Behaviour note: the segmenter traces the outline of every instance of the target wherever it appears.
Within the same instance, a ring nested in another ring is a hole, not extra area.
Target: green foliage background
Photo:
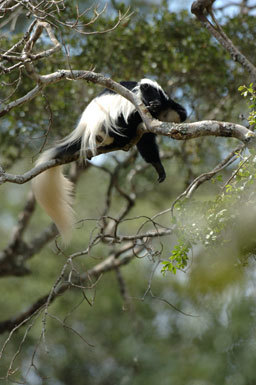
[[[184,272],[161,275],[159,266],[152,282],[152,295],[144,297],[155,261],[137,259],[122,270],[131,300],[124,304],[119,291],[116,275],[113,271],[101,279],[95,291],[87,289],[86,294],[94,304],[89,306],[80,290],[68,292],[51,306],[47,326],[46,340],[47,350],[42,342],[34,358],[34,365],[27,374],[35,348],[39,345],[42,322],[40,317],[34,322],[13,366],[18,369],[10,378],[10,382],[25,379],[27,384],[66,385],[131,385],[166,385],[254,385],[256,380],[255,367],[256,352],[255,329],[255,273],[253,256],[254,216],[250,223],[239,222],[241,202],[253,201],[254,182],[243,185],[254,172],[254,162],[245,163],[227,195],[218,195],[223,181],[208,182],[192,200],[178,207],[176,219],[181,227],[176,235],[163,240],[163,258],[168,259],[174,246],[174,255],[181,257],[181,269],[189,262]],[[189,120],[212,118],[240,123],[239,114],[248,115],[247,103],[238,91],[238,87],[249,82],[247,75],[226,53],[199,23],[185,11],[170,13],[168,3],[164,2],[156,7],[133,3],[131,9],[136,11],[129,21],[110,34],[81,36],[59,30],[58,38],[68,44],[72,69],[94,68],[118,81],[149,76],[157,79],[172,96],[185,105],[189,112]],[[58,83],[45,90],[45,94],[20,108],[14,110],[3,119],[0,131],[1,163],[16,173],[27,170],[43,141],[42,133],[49,125],[49,105],[51,109],[53,124],[48,137],[48,144],[55,138],[62,138],[73,129],[82,109],[100,88],[83,82]],[[237,143],[233,140],[205,138],[180,144],[162,138],[161,148],[176,156],[165,162],[169,179],[162,185],[156,186],[155,177],[150,170],[135,180],[141,192],[131,215],[152,215],[168,206],[195,176],[212,168]],[[54,246],[49,246],[29,262],[32,275],[20,278],[14,277],[1,279],[0,316],[1,321],[24,311],[31,303],[50,290],[65,261],[65,256],[54,253]],[[76,210],[82,218],[95,218],[101,210],[107,182],[105,173],[91,168],[79,182],[76,200]],[[4,248],[30,187],[4,185],[1,189],[0,243]],[[255,47],[256,25],[254,16],[238,16],[222,19],[223,27],[235,44],[255,63]],[[220,222],[204,224],[205,216],[224,210],[229,194],[233,203],[228,215],[223,216],[225,224],[231,226],[235,223],[242,241],[234,246],[234,240]],[[0,361],[0,377],[5,375],[11,360],[25,335],[22,328],[10,341]],[[63,52],[36,66],[44,74],[69,66]],[[93,224],[85,223],[76,233],[69,251],[82,249],[88,240]],[[78,270],[87,269],[111,250],[101,247],[96,255],[76,260]],[[50,221],[38,208],[27,236],[31,238]],[[114,1],[111,10],[90,28],[103,30],[112,25],[116,14]],[[10,35],[7,30],[2,40],[3,46],[19,39],[25,20],[21,20],[16,33]],[[30,89],[30,79],[26,80],[15,94],[21,96]],[[130,222],[123,227],[127,233],[134,231],[139,223]],[[67,19],[71,18],[74,12],[73,2],[68,2]],[[1,88],[1,99],[11,93],[11,87]],[[111,158],[105,157],[107,167],[114,167]],[[113,213],[123,203],[117,198]],[[186,234],[184,242],[179,244],[180,232]],[[226,181],[232,170],[221,173]],[[242,197],[238,194],[242,185],[246,190]],[[184,254],[190,251],[189,260],[183,261]],[[205,246],[206,239],[211,242],[211,248]],[[221,247],[226,240],[230,241],[226,248]],[[170,224],[170,216],[166,216],[165,222]],[[85,339],[71,331],[71,327]],[[243,250],[246,243],[250,250]],[[2,344],[7,335],[0,338]]]

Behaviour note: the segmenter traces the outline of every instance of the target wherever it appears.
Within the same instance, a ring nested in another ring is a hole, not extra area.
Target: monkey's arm
[[[163,182],[166,178],[166,174],[160,158],[159,153],[158,147],[156,141],[156,135],[152,133],[147,133],[142,136],[142,137],[137,144],[137,146],[138,150],[143,158],[146,162],[151,163],[156,170],[158,174],[158,179],[159,183]]]

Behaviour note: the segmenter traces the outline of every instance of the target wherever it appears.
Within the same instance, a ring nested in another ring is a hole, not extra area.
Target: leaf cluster
[[[240,86],[238,89],[244,97],[245,98],[249,98],[249,102],[248,104],[250,112],[249,111],[248,121],[250,126],[252,126],[252,129],[255,129],[256,125],[256,91],[254,86],[253,83],[250,83],[250,85],[248,87],[244,85],[245,86]]]

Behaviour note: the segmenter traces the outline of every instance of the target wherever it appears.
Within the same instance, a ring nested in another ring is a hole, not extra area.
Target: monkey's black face
[[[185,121],[187,117],[186,111],[184,107],[174,101],[165,94],[161,89],[151,85],[147,83],[140,85],[140,88],[142,96],[142,101],[147,107],[149,111],[152,115],[155,118],[165,122],[172,122],[179,123]]]

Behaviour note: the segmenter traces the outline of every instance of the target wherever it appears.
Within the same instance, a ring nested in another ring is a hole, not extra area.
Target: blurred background
[[[128,156],[122,152],[97,157],[79,179],[75,201],[75,209],[82,224],[76,229],[70,248],[59,254],[53,241],[26,261],[29,274],[20,277],[10,274],[0,279],[0,352],[0,376],[2,383],[22,383],[34,385],[156,385],[254,385],[256,381],[255,294],[255,262],[254,161],[242,163],[250,153],[245,151],[237,156],[237,160],[214,179],[203,184],[191,198],[177,206],[174,217],[179,229],[168,236],[152,241],[153,252],[142,258],[138,257],[122,269],[121,279],[116,270],[102,276],[97,285],[85,290],[75,289],[67,291],[49,307],[46,326],[42,324],[43,316],[39,313],[10,337],[2,322],[21,313],[51,290],[69,255],[86,247],[104,209],[109,177],[103,168],[113,169]],[[63,68],[94,70],[117,80],[136,80],[147,77],[157,80],[170,95],[188,110],[188,122],[211,119],[248,125],[251,100],[241,95],[237,87],[251,83],[248,74],[230,56],[189,11],[193,1],[128,1],[124,3],[112,0],[96,22],[87,26],[87,32],[107,30],[112,27],[119,11],[124,12],[129,6],[132,16],[113,31],[106,34],[81,34],[58,25],[56,33],[64,48],[56,54],[36,63],[36,70],[44,75]],[[1,165],[10,173],[22,173],[31,168],[47,133],[46,147],[71,132],[86,105],[102,88],[82,81],[67,82],[53,84],[36,98],[4,116],[0,129]],[[163,184],[157,185],[155,172],[149,168],[137,173],[134,179],[136,202],[121,226],[122,234],[134,234],[145,220],[171,207],[172,203],[198,175],[210,171],[239,144],[235,139],[205,137],[182,142],[159,137],[160,147],[168,177]],[[214,5],[216,17],[231,40],[251,62],[255,63],[256,1],[218,1]],[[0,245],[3,250],[7,247],[19,214],[25,203],[31,186],[7,184],[1,186]],[[24,10],[14,18],[1,18],[1,45],[3,50],[20,40],[31,20]],[[17,87],[18,73],[3,75],[0,95],[2,102],[12,93],[11,100],[22,96],[31,89],[31,78],[24,76]],[[116,246],[101,243],[90,254],[75,259],[73,268],[81,274],[109,255]],[[37,206],[23,240],[29,242],[51,222]],[[120,185],[129,192],[131,187],[127,177],[135,167],[143,167],[143,161],[134,153],[134,159],[118,173]],[[168,271],[163,275],[161,262],[173,255],[177,266],[180,256],[185,259],[174,275]],[[123,205],[123,198],[114,190],[109,214],[114,217]],[[75,3],[66,0],[62,17],[71,21],[76,15]],[[173,222],[169,211],[160,219],[162,226],[170,226]],[[38,42],[39,47],[50,47],[49,39],[43,35]],[[81,11],[92,5],[89,1],[77,1]],[[240,170],[232,182],[227,183],[238,166]]]

